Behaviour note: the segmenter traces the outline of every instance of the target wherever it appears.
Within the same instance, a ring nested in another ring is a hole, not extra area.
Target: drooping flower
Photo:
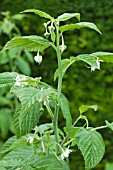
[[[55,28],[53,24],[53,21],[51,21],[51,25],[49,26],[48,27],[50,33],[55,30]]]
[[[64,43],[64,39],[62,34],[62,45],[60,45],[61,54],[66,48],[67,48],[65,44]]]
[[[39,49],[37,53],[37,54],[34,58],[35,61],[40,64],[42,61],[42,57],[43,56],[39,55]]]
[[[64,160],[64,158],[70,157],[69,156],[69,154],[73,151],[68,148],[70,147],[66,148],[66,150],[64,150],[64,151],[61,155],[61,159]]]
[[[46,29],[46,33],[45,31],[44,35],[47,39],[48,38],[50,34],[48,31],[48,27],[47,27],[50,22],[45,23],[43,24]]]
[[[35,138],[31,136],[27,139],[27,143],[28,141],[31,145],[33,143],[34,139]]]
[[[97,66],[92,66],[91,68],[91,72],[94,71],[96,70],[94,69],[99,69],[100,71],[100,61],[103,61],[98,59],[100,58],[97,57],[96,62]]]

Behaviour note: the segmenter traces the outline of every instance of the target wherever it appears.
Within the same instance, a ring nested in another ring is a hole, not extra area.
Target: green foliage
[[[70,30],[79,29],[86,27],[94,30],[100,33],[101,35],[101,33],[95,24],[87,22],[79,22],[81,23],[71,24],[65,25],[60,27],[60,31],[62,32]]]
[[[38,49],[43,50],[49,47],[50,46],[50,42],[47,40],[39,36],[32,36],[34,35],[30,36],[16,37],[15,37],[5,45],[4,50],[12,48],[21,47],[26,47],[28,51],[37,51],[40,50]]]
[[[13,126],[12,121],[13,123],[12,113],[10,109],[8,108],[3,108],[5,109],[1,109],[0,112],[0,129],[2,138],[5,138],[8,134],[9,131],[13,131],[11,132],[15,131],[13,130]]]
[[[1,73],[0,76],[0,87],[8,85],[12,85],[15,81],[15,79],[18,74],[14,72],[9,73],[11,72],[4,72],[6,73]]]
[[[32,12],[40,16],[41,17],[43,17],[51,20],[52,19],[53,19],[50,15],[42,11],[34,9],[29,9],[22,12],[23,13],[28,12],[32,13]]]
[[[26,111],[26,110],[23,111],[22,109],[24,108],[20,108],[23,106],[18,107],[18,108],[15,113],[14,116],[14,127],[15,133],[17,137],[17,138],[21,137],[21,136],[26,134],[30,132],[31,132],[32,129],[35,128],[35,127],[37,124],[41,115],[40,106],[40,104],[39,103],[35,103],[34,105],[30,107],[31,108]],[[21,118],[21,117],[23,117],[22,121]]]
[[[77,145],[81,152],[85,160],[85,166],[86,170],[88,170],[92,168],[98,164],[102,158],[104,154],[105,150],[105,147],[102,136],[98,132],[90,130],[91,129],[87,129],[81,128],[83,129],[79,129],[76,133],[75,136],[75,140],[77,144]]]
[[[61,92],[62,88],[62,79],[64,74],[70,65],[77,61],[81,60],[90,65],[91,71],[95,71],[95,69],[100,69],[100,61],[113,63],[112,58],[113,54],[106,52],[100,52],[89,54],[83,54],[76,57],[71,57],[70,60],[66,59],[62,60],[61,57],[62,54],[66,48],[63,37],[62,32],[69,30],[79,29],[83,27],[87,27],[92,29],[100,33],[100,32],[96,25],[92,23],[86,22],[80,22],[75,24],[65,25],[60,27],[59,21],[64,21],[70,19],[75,15],[79,20],[80,16],[79,14],[66,14],[61,15],[55,19],[49,15],[41,11],[37,10],[27,10],[24,12],[31,12],[35,13],[44,18],[50,19],[51,20],[44,24],[46,28],[45,37],[50,36],[50,41],[41,37],[37,36],[23,36],[15,37],[6,44],[3,50],[19,47],[23,48],[24,47],[31,51],[38,51],[37,58],[36,62],[38,62],[38,57],[42,57],[38,53],[50,46],[52,46],[56,53],[58,61],[58,68],[55,73],[55,80],[58,76],[58,85],[57,89],[54,89],[50,86],[40,81],[40,78],[35,78],[29,77],[22,75],[17,75],[16,78],[12,78],[16,83],[11,84],[18,87],[11,87],[11,92],[18,98],[21,104],[17,109],[14,119],[15,131],[18,139],[8,148],[10,149],[0,153],[10,152],[4,156],[0,162],[0,166],[11,168],[18,168],[22,167],[24,169],[28,168],[31,169],[37,168],[35,169],[69,169],[68,165],[64,161],[64,159],[69,157],[69,155],[73,150],[69,149],[69,145],[66,149],[65,147],[71,143],[73,147],[75,144],[72,143],[75,137],[75,141],[83,156],[85,160],[85,168],[88,170],[92,168],[98,164],[102,158],[104,154],[105,148],[102,136],[97,132],[96,133],[95,129],[101,129],[107,127],[111,127],[111,123],[106,122],[107,126],[102,126],[95,128],[89,128],[89,123],[87,117],[81,114],[86,111],[90,108],[97,109],[96,105],[89,106],[84,104],[80,109],[80,117],[72,124],[72,120],[68,101],[65,97]],[[40,111],[45,109],[42,107],[45,107],[50,115],[50,118],[53,124],[53,130],[46,128],[42,134],[38,135],[40,129],[35,128],[41,115]],[[61,109],[63,116],[66,120],[66,137],[64,134],[58,127],[59,113],[59,107]],[[80,119],[85,119],[87,127],[83,126],[85,128],[80,128],[77,131],[73,128]],[[26,141],[28,141],[31,146],[21,147],[21,145],[26,144]],[[34,130],[27,140],[27,134],[32,131],[30,130]],[[69,134],[74,130],[75,136],[73,137]],[[3,83],[8,85],[7,81]],[[53,140],[51,144],[51,139],[55,139]],[[18,155],[14,157],[15,153]],[[25,137],[22,135],[26,135]]]
[[[65,13],[63,14],[59,16],[58,15],[58,19],[57,17],[58,21],[65,21],[70,19],[74,17],[76,17],[80,22],[80,14],[78,13]]]
[[[30,75],[31,73],[31,72],[28,62],[25,61],[27,60],[22,59],[24,58],[18,57],[16,63],[17,66],[21,72],[22,73],[26,75]]]
[[[72,126],[72,120],[70,112],[69,103],[68,101],[62,93],[59,97],[59,102],[63,115],[66,120],[66,124],[68,136],[70,134]]]
[[[113,129],[113,122],[111,123],[110,123],[106,120],[105,122],[108,128],[109,127],[112,131]]]
[[[97,105],[87,106],[89,105],[83,105],[79,107],[80,114],[81,114],[85,112],[89,109],[91,108],[95,110],[93,111],[97,111],[98,107]]]

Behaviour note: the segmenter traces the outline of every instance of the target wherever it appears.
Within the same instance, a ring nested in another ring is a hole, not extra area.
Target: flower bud
[[[39,55],[39,50],[37,54],[34,58],[34,60],[38,63],[40,64],[42,61],[42,57],[43,56]]]

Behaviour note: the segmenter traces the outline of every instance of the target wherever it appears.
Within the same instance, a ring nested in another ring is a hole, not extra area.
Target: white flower
[[[53,20],[51,23],[51,26],[48,26],[49,31],[50,33],[55,30],[55,27],[53,25]]]
[[[46,29],[46,33],[45,31],[44,35],[47,39],[48,38],[50,34]]]
[[[43,56],[39,55],[39,49],[37,53],[37,54],[34,58],[35,61],[40,64],[42,61],[42,57]]]
[[[64,39],[62,34],[62,45],[60,45],[61,54],[66,48],[67,48],[64,43]]]
[[[66,148],[66,149],[61,155],[61,159],[64,160],[64,158],[70,157],[69,156],[70,152],[73,152],[68,148],[70,147]]]
[[[15,78],[16,81],[14,85],[15,86],[19,86],[23,87],[29,84],[27,83],[29,82],[25,82],[27,78],[28,77],[24,76],[17,75],[16,80]]]
[[[33,143],[34,139],[31,135],[27,140],[27,143],[28,141],[31,145]]]
[[[48,24],[46,23],[45,23],[43,24],[46,29]]]
[[[98,62],[102,60],[99,60],[98,56],[96,62],[97,66],[92,66],[91,68],[91,72],[94,71],[96,70],[94,69],[99,69],[100,71],[100,62]]]

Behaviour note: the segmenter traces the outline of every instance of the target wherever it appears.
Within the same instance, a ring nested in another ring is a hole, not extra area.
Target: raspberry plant
[[[75,29],[80,29],[86,27],[90,29],[94,30],[101,34],[101,33],[97,27],[94,23],[86,22],[80,22],[80,14],[78,13],[65,13],[59,16],[55,19],[48,14],[44,12],[34,9],[24,10],[24,13],[34,13],[39,16],[48,19],[47,23],[44,23],[45,29],[44,37],[34,35],[26,36],[19,36],[15,37],[7,43],[4,47],[2,51],[20,47],[26,49],[31,52],[38,52],[34,59],[39,65],[42,62],[43,58],[41,55],[42,51],[50,47],[53,48],[56,54],[58,63],[58,67],[54,75],[54,81],[58,80],[58,84],[56,89],[41,80],[41,77],[37,77],[35,78],[23,75],[16,72],[5,72],[0,74],[0,87],[8,86],[12,87],[11,88],[10,92],[18,98],[19,102],[14,115],[14,122],[15,136],[9,138],[3,146],[0,151],[0,168],[4,170],[8,169],[25,170],[69,170],[69,154],[74,151],[75,145],[77,145],[81,152],[84,158],[85,162],[85,169],[89,170],[96,166],[101,160],[104,154],[105,150],[105,145],[101,134],[97,131],[98,129],[109,128],[113,131],[113,123],[106,120],[105,125],[98,127],[94,128],[89,126],[89,122],[87,118],[84,114],[88,109],[94,109],[95,112],[99,107],[96,105],[89,106],[87,105],[82,105],[79,109],[80,115],[76,120],[72,120],[68,100],[62,92],[62,83],[63,77],[65,73],[70,66],[76,62],[82,61],[86,63],[91,70],[91,72],[100,69],[100,63],[103,62],[109,63],[109,62],[113,63],[113,53],[105,52],[97,52],[90,54],[84,54],[76,56],[72,56],[67,59],[62,59],[62,54],[67,48],[65,44],[64,37],[64,31],[71,31]],[[44,124],[40,124],[39,120],[42,114],[48,113],[51,120],[51,122]],[[66,126],[63,130],[59,129],[58,119],[61,112],[66,122]],[[79,20],[79,22],[74,24],[69,24],[60,26],[63,22],[75,17]],[[86,123],[79,127],[77,126],[78,120],[84,119]]]

